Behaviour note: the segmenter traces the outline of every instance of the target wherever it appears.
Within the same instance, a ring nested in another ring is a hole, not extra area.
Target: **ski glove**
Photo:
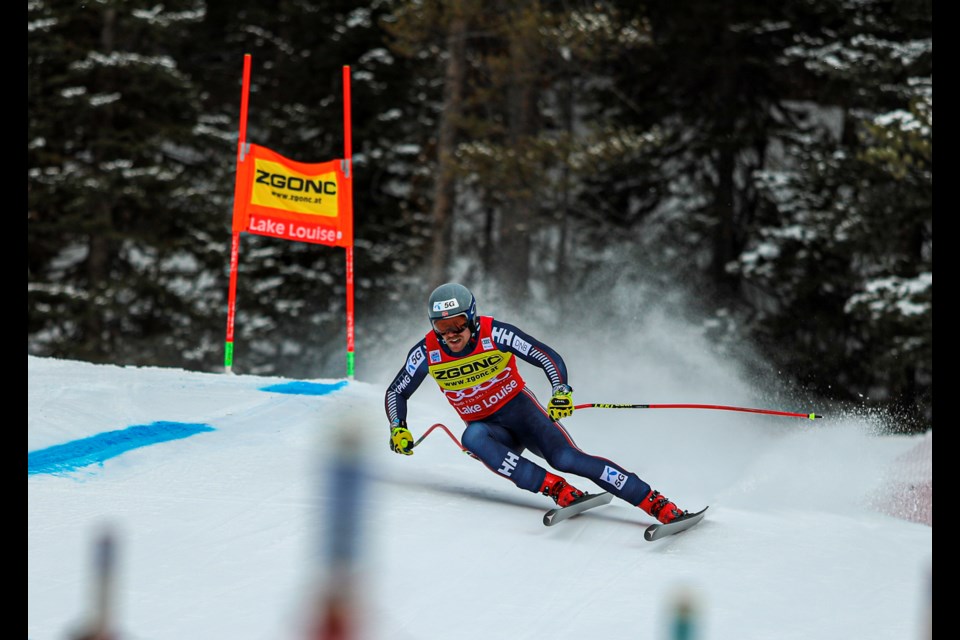
[[[552,396],[548,404],[548,413],[551,419],[555,421],[573,414],[574,408],[572,397],[572,388],[565,384],[559,384],[554,387]]]
[[[407,427],[406,421],[397,419],[391,423],[391,429],[390,446],[392,451],[400,454],[409,455],[413,455],[413,446],[414,440],[411,433]]]

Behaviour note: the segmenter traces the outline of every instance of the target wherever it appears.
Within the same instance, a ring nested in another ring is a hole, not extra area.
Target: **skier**
[[[465,423],[461,445],[488,468],[512,481],[517,487],[551,497],[559,507],[565,507],[585,493],[521,454],[526,450],[546,461],[553,469],[589,479],[608,492],[636,506],[665,525],[686,513],[636,475],[610,460],[583,452],[558,420],[573,414],[574,408],[565,363],[555,350],[510,324],[487,316],[477,316],[475,298],[464,285],[449,282],[436,288],[428,298],[428,317],[433,327],[408,353],[406,362],[385,392],[385,407],[390,426],[390,448],[397,453],[412,456],[414,440],[407,426],[407,402],[429,373]],[[545,409],[526,385],[518,369],[517,357],[543,370],[552,386],[552,397]]]

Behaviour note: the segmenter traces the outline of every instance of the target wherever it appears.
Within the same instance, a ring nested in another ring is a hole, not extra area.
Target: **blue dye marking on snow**
[[[172,440],[185,438],[203,432],[215,431],[210,425],[202,424],[159,421],[146,425],[131,426],[125,429],[103,433],[28,453],[28,474],[68,472],[94,464],[102,464],[106,460],[130,450]]]
[[[300,381],[271,385],[260,389],[263,391],[299,395],[324,395],[340,389],[347,385],[347,381],[340,381],[332,384],[316,383]]]

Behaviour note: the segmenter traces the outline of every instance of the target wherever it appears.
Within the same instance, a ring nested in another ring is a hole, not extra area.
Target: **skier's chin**
[[[448,348],[454,353],[459,353],[463,350],[466,345],[466,341],[461,339],[454,343],[448,340],[447,343]]]

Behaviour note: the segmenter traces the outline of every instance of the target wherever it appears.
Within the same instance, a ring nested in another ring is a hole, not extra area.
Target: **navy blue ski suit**
[[[555,470],[585,478],[632,505],[638,505],[650,491],[650,486],[636,475],[608,459],[582,452],[559,421],[553,421],[517,371],[516,358],[543,369],[552,387],[568,383],[566,365],[555,350],[512,325],[482,315],[478,320],[478,328],[463,351],[453,354],[432,330],[409,351],[406,362],[385,391],[385,409],[389,421],[407,419],[407,401],[428,375],[433,376],[466,425],[461,438],[462,445],[492,471],[512,481],[517,487],[533,492],[539,492],[547,470],[522,455],[525,450],[543,459]]]

